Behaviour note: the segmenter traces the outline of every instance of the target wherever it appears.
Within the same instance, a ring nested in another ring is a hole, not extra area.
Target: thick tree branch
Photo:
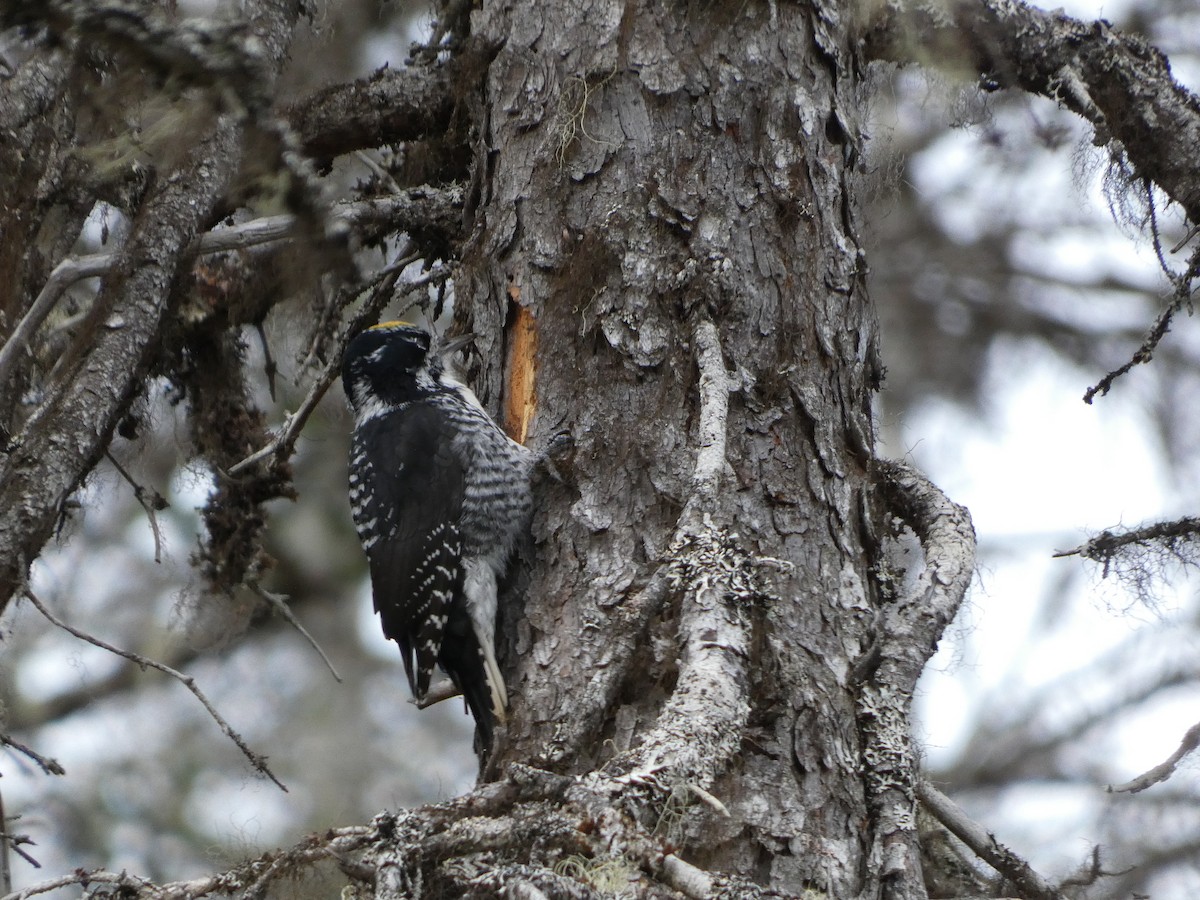
[[[70,874],[36,884],[4,896],[1,900],[23,900],[69,886],[113,885],[122,895],[150,900],[191,900],[211,894],[233,894],[245,892],[245,896],[256,896],[272,882],[288,877],[313,864],[328,859],[336,860],[365,846],[376,836],[374,829],[366,826],[353,826],[329,831],[322,835],[312,835],[286,851],[269,852],[220,874],[182,881],[159,884],[126,872],[115,873],[101,869],[78,869]]]
[[[350,878],[382,898],[421,896],[491,896],[575,898],[590,900],[618,892],[634,896],[706,898],[713,897],[791,897],[776,891],[765,891],[738,876],[714,875],[684,861],[639,824],[613,807],[610,779],[576,779],[522,766],[511,766],[504,780],[485,784],[459,798],[397,813],[380,813],[369,826],[346,827],[307,837],[290,848],[268,852],[221,873],[160,885],[131,873],[81,869],[6,895],[1,900],[25,900],[66,886],[113,885],[135,900],[192,900],[211,895],[262,896],[272,884],[297,876],[316,863],[331,860]]]
[[[239,164],[244,129],[240,116],[219,117],[210,134],[192,147],[175,173],[163,172],[139,213],[135,227],[72,349],[60,363],[60,380],[48,387],[46,400],[26,424],[24,441],[0,463],[0,612],[26,578],[28,562],[36,557],[62,514],[64,503],[100,459],[119,420],[140,389],[161,343],[164,328],[173,315],[174,286],[188,247],[225,194]],[[299,9],[297,4],[275,0],[259,0],[245,5],[255,57],[245,63],[256,72],[257,90],[268,91],[287,51]],[[114,9],[113,22],[141,28],[143,10],[116,3],[89,5],[62,0],[38,9],[75,18]],[[168,50],[173,46],[168,36],[153,37]],[[21,15],[32,7],[22,4]]]
[[[0,610],[25,578],[25,565],[37,556],[61,514],[63,504],[100,459],[121,416],[138,391],[172,310],[172,289],[185,250],[225,189],[236,167],[241,130],[231,121],[222,121],[210,138],[196,147],[181,177],[164,180],[148,199],[137,229],[128,241],[74,349],[69,352],[60,381],[50,387],[48,399],[27,422],[21,444],[0,462]]]
[[[1087,23],[1059,13],[1042,11],[1015,0],[952,0],[947,4],[880,3],[864,32],[868,56],[895,61],[930,63],[944,68],[963,67],[983,75],[998,87],[1013,86],[1054,99],[1093,124],[1096,144],[1120,143],[1113,151],[1124,154],[1137,176],[1150,179],[1184,210],[1193,223],[1200,222],[1200,170],[1196,168],[1194,148],[1200,145],[1200,100],[1174,80],[1166,57],[1139,37],[1120,33],[1103,20]]]
[[[0,22],[6,26],[43,24],[60,33],[73,31],[132,54],[139,62],[158,71],[194,84],[219,88],[226,99],[236,98],[243,109],[256,113],[268,108],[274,69],[291,34],[265,30],[257,33],[247,28],[245,22],[193,16],[181,22],[171,22],[156,10],[127,0],[46,0],[40,4],[5,0],[0,3]],[[263,18],[273,17],[279,10],[267,11]],[[294,13],[284,12],[284,17],[294,19]]]
[[[401,69],[385,68],[351,83],[328,86],[294,104],[285,114],[306,153],[319,159],[329,158],[356,150],[417,139],[446,130],[453,108],[450,73],[446,68],[413,67]]]

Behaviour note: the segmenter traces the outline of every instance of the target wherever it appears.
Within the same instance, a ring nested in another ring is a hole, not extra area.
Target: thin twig
[[[1157,319],[1130,360],[1120,367],[1106,374],[1097,384],[1086,391],[1083,400],[1090,405],[1095,397],[1107,394],[1115,380],[1125,374],[1137,365],[1149,362],[1162,339],[1169,330],[1173,318],[1190,300],[1193,290],[1192,284],[1200,269],[1200,249],[1193,253],[1184,272],[1176,273],[1171,269],[1166,260],[1158,224],[1157,209],[1154,199],[1152,182],[1148,178],[1144,181],[1148,203],[1153,247],[1162,271],[1173,285],[1173,298]]]
[[[323,649],[298,620],[288,605],[284,596],[267,591],[255,582],[250,585],[255,593],[272,606],[275,611],[279,613],[281,617],[299,632],[319,655],[334,678],[340,684],[343,680]]]
[[[378,179],[385,185],[388,190],[394,193],[400,193],[402,189],[390,172],[366,151],[358,150],[355,155],[371,172]]]
[[[7,858],[7,851],[10,849],[35,868],[41,869],[41,864],[29,853],[20,848],[24,845],[36,846],[35,842],[26,834],[13,834],[6,831],[0,831],[0,843],[3,847],[5,852],[5,858],[3,862],[5,892],[11,891],[11,878],[10,869]]]
[[[979,857],[1011,881],[1022,891],[1022,895],[1033,900],[1065,900],[1064,895],[1041,876],[1023,859],[1002,844],[982,826],[971,819],[957,804],[927,781],[922,779],[916,785],[919,800],[938,821],[963,842]]]
[[[107,449],[105,455],[121,476],[130,484],[134,491],[134,496],[147,514],[152,530],[155,550],[153,559],[157,563],[161,563],[162,549],[163,544],[161,532],[155,511],[167,508],[168,502],[156,491],[152,491],[153,497],[153,503],[146,502],[146,489],[136,481]]]
[[[264,357],[264,372],[268,381],[269,395],[272,402],[276,402],[276,383],[277,367],[271,352],[269,343],[264,328],[263,322],[254,323]]]
[[[242,737],[231,727],[197,686],[194,679],[173,668],[133,652],[124,650],[69,625],[55,616],[38,598],[27,583],[21,590],[39,612],[52,624],[81,640],[136,663],[143,669],[150,668],[160,671],[179,681],[195,696],[229,739],[233,741],[258,772],[268,778],[286,793],[287,788],[273,773],[267,765],[266,758],[253,752]]]
[[[422,699],[410,698],[409,702],[415,705],[419,709],[426,709],[436,704],[462,695],[461,689],[450,680],[446,679],[431,686]]]
[[[58,776],[65,775],[65,769],[55,759],[43,756],[29,747],[5,734],[0,733],[0,744],[9,747],[33,761],[45,774]]]
[[[1136,366],[1150,361],[1159,343],[1169,330],[1172,319],[1187,300],[1186,296],[1176,295],[1166,309],[1162,312],[1148,332],[1142,343],[1126,363],[1105,375],[1097,384],[1086,389],[1083,400],[1090,405],[1096,397],[1106,395],[1115,381]]]
[[[1178,748],[1167,760],[1128,782],[1117,786],[1108,785],[1107,790],[1111,793],[1136,793],[1167,780],[1173,773],[1181,761],[1200,746],[1200,723],[1196,723],[1186,732]]]
[[[1200,232],[1200,224],[1192,224],[1186,231],[1184,235],[1171,249],[1170,253],[1177,253],[1193,238]]]
[[[9,851],[14,852],[35,868],[41,869],[41,864],[29,853],[20,848],[23,844],[34,846],[35,842],[27,835],[21,834],[13,834],[8,832],[8,819],[5,813],[2,795],[0,797],[0,889],[6,894],[12,891],[12,872]]]
[[[65,259],[55,267],[42,290],[28,311],[0,350],[0,385],[5,384],[20,350],[26,346],[37,329],[53,309],[62,295],[70,285],[85,278],[98,276],[107,273],[113,266],[116,256],[112,251]]]
[[[1095,561],[1107,563],[1124,547],[1159,542],[1170,545],[1172,541],[1183,539],[1192,540],[1200,538],[1200,518],[1186,517],[1170,522],[1161,522],[1119,533],[1106,530],[1093,537],[1083,544],[1070,550],[1056,551],[1053,558],[1061,558],[1076,555]]]
[[[266,445],[232,466],[226,474],[233,477],[269,457],[290,455],[300,432],[326,392],[340,374],[342,354],[350,339],[365,327],[392,298],[390,287],[404,268],[419,256],[393,262],[385,271],[387,278],[377,286],[370,300],[341,334],[336,351],[318,376],[300,407],[286,418],[278,434]],[[406,296],[426,287],[436,279],[448,277],[448,273],[443,270],[430,273],[405,285],[400,296]]]
[[[341,312],[359,296],[369,290],[373,293],[363,308],[371,306],[377,299],[388,296],[399,276],[399,270],[419,259],[420,255],[412,239],[407,239],[395,252],[392,263],[371,274],[366,284],[346,283],[338,290],[336,295],[323,305],[320,318],[312,328],[307,350],[300,364],[301,369],[308,370],[327,360],[331,354],[327,353],[324,345],[329,333],[337,330],[335,320],[340,318]],[[332,357],[338,357],[339,353],[333,353]]]

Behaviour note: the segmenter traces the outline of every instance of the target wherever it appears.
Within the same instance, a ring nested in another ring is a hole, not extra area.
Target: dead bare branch
[[[1144,546],[1155,543],[1160,544],[1172,551],[1182,542],[1200,540],[1200,518],[1186,517],[1174,521],[1157,523],[1124,531],[1106,530],[1091,538],[1083,544],[1070,550],[1056,551],[1053,555],[1055,559],[1076,555],[1104,564],[1107,576],[1109,563],[1124,548],[1132,546]]]
[[[1107,144],[1125,155],[1138,177],[1150,179],[1186,212],[1192,223],[1200,222],[1200,183],[1190,148],[1200,145],[1200,101],[1174,78],[1165,56],[1136,35],[1120,33],[1104,20],[1087,22],[1011,0],[957,0],[935,9],[920,3],[881,4],[871,7],[874,17],[864,28],[866,51],[871,57],[896,61],[934,61],[946,68],[963,65],[985,77],[990,88],[1014,86],[1055,100],[1093,124],[1096,144]]]
[[[917,781],[916,789],[919,799],[932,815],[982,859],[1015,884],[1029,900],[1066,900],[1065,895],[1034,870],[1027,862],[997,840],[993,835],[972,819],[948,797],[924,779]]]
[[[1176,751],[1165,761],[1130,781],[1117,786],[1108,785],[1107,790],[1111,793],[1136,793],[1167,780],[1174,772],[1180,762],[1200,745],[1200,722],[1188,729]]]
[[[1084,403],[1092,404],[1095,399],[1106,395],[1115,381],[1138,365],[1149,363],[1160,342],[1169,330],[1173,318],[1189,301],[1189,296],[1176,295],[1170,301],[1147,332],[1141,344],[1127,362],[1105,374],[1097,383],[1086,390],[1083,396]]]
[[[450,75],[446,68],[415,66],[400,69],[384,68],[348,84],[331,85],[292,105],[286,115],[299,135],[305,152],[317,158],[329,158],[355,150],[412,140],[443,131],[453,110]]]
[[[147,499],[147,490],[133,478],[128,472],[116,459],[111,452],[106,450],[105,455],[124,480],[133,488],[135,498],[146,513],[151,527],[154,541],[154,563],[161,563],[162,545],[162,536],[157,517],[157,511],[168,507],[168,502],[156,491],[150,491],[151,499]]]
[[[337,683],[344,681],[321,646],[304,627],[295,616],[287,602],[287,598],[282,595],[267,591],[256,583],[251,585],[252,590],[272,607],[279,615],[301,635],[318,654]]]
[[[183,684],[200,702],[222,731],[238,748],[258,772],[268,778],[282,790],[286,792],[287,788],[273,773],[267,765],[266,757],[253,752],[239,733],[235,731],[216,709],[196,684],[195,679],[173,668],[136,653],[119,648],[68,624],[54,615],[41,601],[29,585],[24,584],[21,591],[36,609],[52,624],[79,639],[135,663],[142,668],[151,668],[162,672]]]
[[[58,776],[65,775],[65,770],[55,759],[43,756],[24,744],[15,740],[6,734],[0,733],[0,744],[9,747],[33,761],[45,774]]]

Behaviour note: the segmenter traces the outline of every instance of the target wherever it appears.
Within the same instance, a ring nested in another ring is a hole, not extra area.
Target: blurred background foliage
[[[988,94],[929,71],[882,69],[871,77],[873,121],[862,188],[872,294],[881,320],[887,379],[877,405],[883,455],[911,457],[975,516],[980,536],[980,577],[968,609],[932,666],[920,704],[929,775],[1001,837],[1053,875],[1065,876],[1100,843],[1106,872],[1088,896],[1200,896],[1200,779],[1194,762],[1168,782],[1136,796],[1104,793],[1169,755],[1200,708],[1200,605],[1181,565],[1131,592],[1083,561],[1049,558],[1083,541],[1084,530],[1196,512],[1198,493],[1200,335],[1193,320],[1179,318],[1150,365],[1137,368],[1090,408],[1080,399],[1085,389],[1131,357],[1170,291],[1149,240],[1149,204],[1090,142],[1088,128],[1052,104],[1014,92]],[[34,590],[72,625],[186,671],[289,788],[286,794],[256,775],[184,687],[56,631],[26,602],[1,621],[0,691],[6,732],[63,764],[66,776],[48,777],[10,750],[0,755],[0,785],[11,830],[31,836],[42,873],[14,858],[14,887],[83,865],[130,869],[153,879],[186,878],[330,826],[367,821],[378,811],[454,795],[475,778],[469,719],[456,701],[419,713],[410,705],[398,655],[379,633],[346,500],[345,459],[351,421],[336,385],[307,424],[294,460],[298,500],[272,503],[268,544],[275,561],[263,584],[281,596],[342,677],[339,683],[307,641],[257,594],[211,597],[190,567],[212,476],[186,459],[187,436],[169,385],[148,392],[136,438],[116,441],[111,454],[134,481],[168,500],[157,517],[162,560],[149,519],[115,465],[104,463],[80,497],[81,509],[35,567]],[[285,89],[290,97],[403,61],[428,18],[421,4],[347,0],[324,3],[294,53]],[[1073,1],[1068,14],[1107,17],[1164,49],[1182,83],[1200,88],[1200,12],[1193,0]],[[307,392],[305,301],[277,305],[263,331],[279,371],[272,400],[259,336],[244,335],[258,404],[278,424]],[[340,159],[334,174],[346,187],[367,176],[379,160]],[[1170,208],[1156,208],[1166,256],[1182,235]],[[78,249],[94,250],[112,222],[100,212]],[[179,3],[179,14],[209,14],[208,5]],[[381,266],[390,260],[376,249],[363,264]]]

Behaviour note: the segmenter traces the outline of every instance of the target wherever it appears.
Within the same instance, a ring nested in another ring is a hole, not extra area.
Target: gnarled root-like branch
[[[975,537],[968,510],[950,501],[936,486],[911,466],[889,461],[878,463],[878,482],[888,509],[913,531],[924,550],[924,567],[908,589],[881,610],[879,628],[868,671],[858,673],[863,680],[857,712],[863,733],[869,800],[877,815],[876,848],[882,856],[882,872],[891,897],[916,896],[923,892],[916,834],[916,764],[909,727],[912,699],[917,680],[963,600],[974,570]]]

